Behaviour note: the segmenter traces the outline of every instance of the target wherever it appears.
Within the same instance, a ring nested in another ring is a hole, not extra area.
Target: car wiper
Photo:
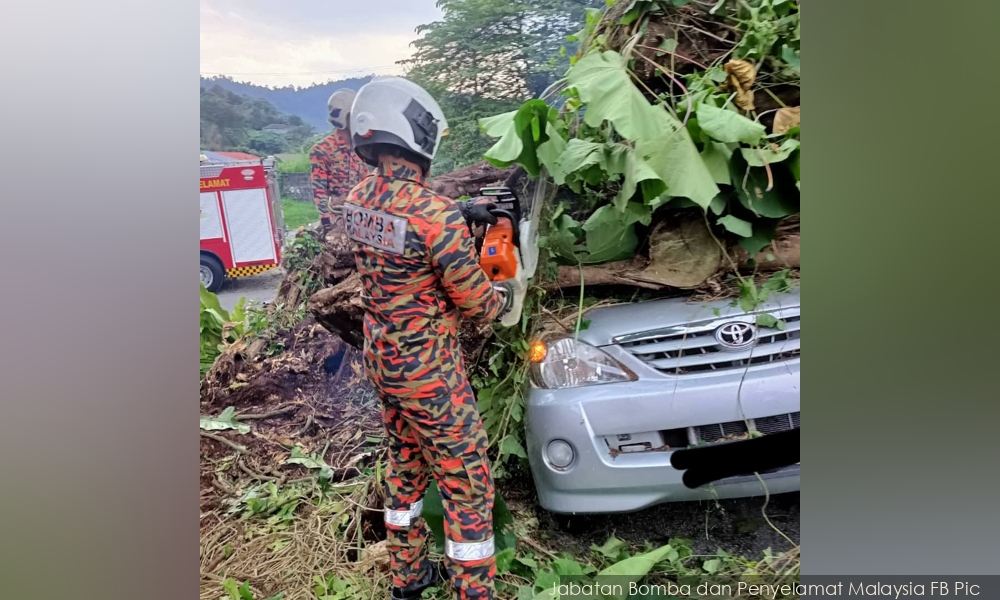
[[[671,456],[671,465],[676,469],[684,471],[682,480],[686,487],[692,489],[730,477],[764,472],[794,465],[800,463],[800,428],[793,429],[746,440],[726,442],[705,446],[674,451]]]

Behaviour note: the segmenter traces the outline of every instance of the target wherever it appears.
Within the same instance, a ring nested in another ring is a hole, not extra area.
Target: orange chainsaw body
[[[514,238],[514,230],[509,220],[500,218],[495,225],[489,226],[485,234],[480,255],[480,265],[491,281],[501,281],[516,278],[518,265],[517,258],[517,249]]]

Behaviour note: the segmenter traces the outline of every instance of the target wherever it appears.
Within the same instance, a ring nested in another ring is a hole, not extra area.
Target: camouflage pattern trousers
[[[386,487],[385,520],[394,586],[402,587],[424,581],[430,567],[427,542],[429,530],[421,514],[423,497],[432,476],[437,483],[444,509],[445,565],[456,599],[493,599],[495,566],[492,520],[494,485],[486,455],[487,440],[470,385],[463,377],[463,386],[447,397],[415,399],[393,397],[382,394],[383,416],[389,442],[389,466],[385,477]]]

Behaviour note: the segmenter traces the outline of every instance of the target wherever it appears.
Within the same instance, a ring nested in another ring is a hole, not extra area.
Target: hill
[[[315,135],[315,128],[296,115],[283,114],[265,99],[246,96],[225,89],[217,84],[210,87],[202,87],[200,91],[200,143],[203,150],[228,151],[244,151],[260,155],[299,151]]]
[[[208,78],[202,77],[200,84],[202,89],[218,86],[228,91],[251,98],[265,100],[282,113],[298,116],[306,123],[314,127],[317,131],[324,132],[330,130],[327,122],[326,103],[329,96],[334,90],[341,88],[358,89],[370,80],[371,76],[334,81],[302,88],[291,86],[273,88],[237,81],[227,76],[219,76]]]

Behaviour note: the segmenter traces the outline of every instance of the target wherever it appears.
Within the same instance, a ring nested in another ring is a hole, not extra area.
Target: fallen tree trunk
[[[456,171],[433,178],[428,180],[428,187],[438,194],[452,199],[456,199],[463,196],[474,196],[483,188],[501,184],[516,171],[517,167],[498,168],[484,161]]]
[[[626,285],[656,290],[671,288],[690,289],[698,288],[719,272],[732,270],[733,262],[743,272],[754,270],[748,252],[734,244],[728,248],[729,259],[723,257],[717,242],[708,230],[695,219],[688,219],[678,223],[663,223],[650,234],[650,259],[638,257],[632,259],[582,267],[582,277],[585,287],[608,285]],[[776,239],[755,257],[756,269],[759,273],[800,268],[800,236],[797,216],[779,226]],[[541,288],[548,290],[579,288],[581,280],[581,268],[576,266],[559,266],[557,280],[543,283]]]

